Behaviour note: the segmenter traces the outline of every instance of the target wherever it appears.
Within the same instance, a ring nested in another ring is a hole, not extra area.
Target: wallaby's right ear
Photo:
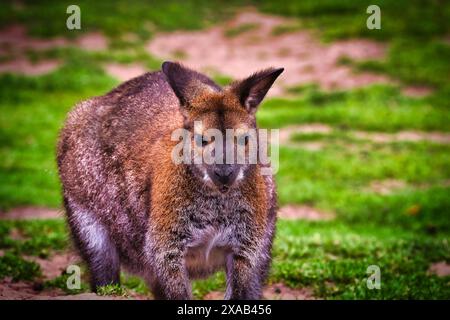
[[[231,86],[231,90],[236,94],[240,101],[242,105],[247,111],[254,114],[258,106],[264,98],[268,91],[271,87],[274,82],[278,77],[284,70],[284,68],[270,68],[265,70],[260,71],[243,80],[235,82]]]
[[[166,76],[170,85],[183,106],[189,105],[194,98],[207,90],[220,90],[220,88],[210,79],[204,75],[185,67],[178,63],[170,62],[167,61],[162,64],[162,71]]]

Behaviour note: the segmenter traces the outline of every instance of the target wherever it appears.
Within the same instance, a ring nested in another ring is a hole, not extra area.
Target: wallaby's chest
[[[195,242],[201,239],[207,238],[212,234],[223,237],[227,234],[229,230],[235,230],[240,226],[244,225],[252,220],[253,213],[253,209],[250,203],[237,191],[227,195],[215,197],[199,197],[179,210],[179,214],[183,216],[183,220],[189,233],[190,239]]]
[[[196,201],[184,209],[184,213],[190,218],[186,222],[189,235],[187,238],[185,260],[190,276],[194,278],[206,276],[225,266],[227,257],[240,242],[240,237],[245,234],[246,224],[250,222],[252,211],[251,207],[243,198],[237,194],[231,194],[229,198],[204,198],[203,201]]]
[[[190,241],[187,246],[185,256],[185,260],[188,271],[192,278],[205,277],[221,268],[225,266],[227,257],[232,251],[234,244],[233,229],[229,227],[221,229],[217,229],[213,227],[209,227],[200,230],[198,229],[193,230]]]

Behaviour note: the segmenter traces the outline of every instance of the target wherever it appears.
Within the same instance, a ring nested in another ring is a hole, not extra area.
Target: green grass
[[[447,196],[449,188],[444,186],[446,181],[450,178],[450,146],[430,143],[403,143],[399,142],[382,144],[344,139],[332,135],[319,140],[324,143],[321,151],[310,151],[297,147],[288,148],[282,147],[280,151],[280,166],[277,178],[279,185],[279,199],[282,204],[291,203],[304,203],[324,209],[336,211],[341,219],[350,223],[361,222],[367,224],[389,225],[424,231],[429,223],[443,232],[450,232],[450,226],[447,222],[450,212],[450,203]],[[390,179],[403,180],[408,187],[389,195],[380,196],[369,189],[372,181],[381,181]],[[411,217],[406,214],[407,209],[414,205],[420,205],[421,211],[417,217]],[[313,136],[316,140],[320,136]]]
[[[212,75],[212,79],[218,84],[222,86],[224,86],[229,84],[234,80],[230,77],[225,75],[221,75],[221,74],[216,73]]]
[[[56,168],[55,151],[57,134],[67,113],[75,103],[94,95],[107,91],[114,86],[117,82],[105,75],[103,71],[94,61],[73,57],[67,61],[65,65],[54,73],[40,77],[27,77],[12,75],[0,75],[0,94],[1,98],[0,129],[0,175],[2,183],[0,187],[0,208],[6,209],[12,206],[20,204],[31,204],[58,207],[60,203],[59,186]]]
[[[276,26],[272,29],[272,32],[271,32],[273,36],[277,36],[281,35],[298,31],[302,30],[304,27],[301,23],[297,22],[298,23],[293,23]]]
[[[396,1],[384,0],[373,1],[369,0],[362,0],[358,1],[346,0],[341,1],[327,0],[316,1],[312,0],[298,1],[290,1],[282,5],[272,0],[259,1],[260,8],[265,12],[301,18],[303,22],[313,28],[320,30],[324,38],[328,40],[339,38],[353,38],[366,37],[378,40],[391,40],[400,36],[426,39],[446,34],[450,27],[450,16],[449,5],[445,1],[403,0]],[[366,26],[366,19],[370,16],[366,12],[367,6],[377,4],[381,10],[381,30],[369,30]]]
[[[224,292],[226,287],[226,283],[225,276],[224,272],[219,272],[207,279],[193,281],[192,288],[193,293],[194,297],[198,299],[202,299],[206,294],[212,291],[219,291]]]
[[[149,290],[147,286],[144,281],[140,278],[139,277],[126,274],[122,273],[121,276],[121,285],[127,289],[143,295],[147,295],[149,294]]]
[[[152,56],[146,52],[142,43],[134,43],[124,48],[114,46],[106,51],[92,51],[90,52],[81,50],[75,47],[57,48],[52,48],[47,50],[37,51],[27,51],[26,54],[29,59],[34,62],[37,62],[43,59],[55,59],[69,62],[71,64],[72,61],[85,61],[91,64],[105,64],[110,62],[114,62],[122,64],[140,63],[150,71],[159,69],[162,63],[162,61]]]
[[[105,286],[97,287],[97,295],[104,296],[124,296],[124,297],[128,295],[127,291],[122,286],[118,285],[107,285]]]
[[[269,281],[274,283],[281,281],[294,288],[306,286],[314,289],[316,295],[333,299],[417,299],[436,298],[447,299],[450,293],[448,283],[449,277],[440,278],[427,273],[430,263],[450,260],[450,250],[448,240],[445,236],[436,234],[431,237],[425,233],[419,233],[378,224],[371,226],[364,223],[352,224],[334,222],[279,221],[278,226],[278,235],[275,242],[273,266]],[[8,253],[0,259],[0,277],[9,276],[16,280],[34,280],[40,277],[39,267],[34,263],[26,261],[14,254]],[[129,290],[144,294],[149,294],[141,278],[122,275],[122,286],[106,286],[99,289],[99,295],[129,296]],[[212,291],[223,291],[225,286],[224,275],[222,271],[209,279],[193,282],[194,297],[199,298]],[[70,294],[80,293],[88,290],[86,275],[83,268],[82,288],[78,290],[68,290],[66,286],[67,275],[62,275],[44,283],[44,288],[59,288]],[[366,285],[367,269],[369,265],[378,265],[381,271],[381,290],[369,290]]]
[[[258,24],[250,23],[245,23],[235,27],[231,28],[226,30],[224,34],[227,37],[232,38],[247,32],[257,29],[259,26]]]
[[[75,37],[86,31],[100,30],[109,36],[116,37],[128,33],[135,33],[142,39],[148,39],[156,30],[171,31],[179,29],[188,29],[193,30],[207,27],[216,21],[230,16],[238,1],[227,1],[225,8],[222,2],[218,0],[209,1],[203,0],[193,0],[181,2],[173,0],[148,2],[143,0],[138,0],[127,3],[117,0],[105,2],[95,2],[87,0],[81,0],[76,3],[81,9],[81,30],[67,30],[66,25],[66,20],[69,16],[66,12],[66,8],[74,2],[64,0],[56,3],[50,0],[24,1],[25,10],[15,6],[13,2],[2,2],[0,9],[0,21],[4,26],[13,21],[18,21],[27,25],[32,35],[43,37],[58,36]]]
[[[79,101],[108,91],[118,83],[103,72],[101,65],[110,62],[143,64],[150,70],[160,69],[160,61],[146,52],[142,41],[158,31],[204,28],[229,17],[243,5],[253,4],[265,12],[280,14],[300,19],[272,31],[273,36],[296,31],[304,27],[312,28],[326,41],[344,38],[363,37],[389,43],[388,55],[383,61],[354,61],[343,58],[338,63],[354,67],[355,71],[366,70],[387,74],[399,81],[399,85],[378,85],[346,91],[322,92],[315,84],[289,88],[290,98],[266,100],[257,115],[261,127],[274,128],[312,122],[328,124],[333,130],[327,134],[305,134],[292,136],[293,145],[280,147],[280,169],[277,175],[280,205],[291,203],[307,205],[335,213],[337,219],[325,222],[279,221],[270,282],[283,282],[292,287],[312,287],[317,296],[329,299],[367,299],[450,298],[449,276],[441,278],[427,273],[430,264],[439,261],[450,263],[450,203],[448,181],[450,177],[450,145],[427,142],[396,142],[381,144],[355,137],[351,132],[358,130],[393,132],[401,130],[450,131],[450,78],[449,45],[441,40],[449,31],[449,5],[441,1],[377,1],[382,11],[382,29],[370,31],[365,26],[367,15],[364,11],[372,1],[289,1],[282,6],[272,0],[227,2],[227,9],[221,1],[189,0],[180,4],[173,1],[155,2],[150,6],[141,0],[130,3],[79,1],[82,12],[82,31],[68,31],[65,27],[65,9],[70,2],[24,1],[26,11],[6,1],[0,4],[0,23],[6,25],[12,22],[25,23],[32,35],[44,37],[55,36],[75,37],[84,32],[99,30],[109,36],[110,48],[104,52],[86,52],[76,48],[60,48],[26,54],[33,61],[56,57],[64,65],[52,74],[36,77],[0,74],[0,211],[21,205],[61,206],[55,158],[55,148],[58,131],[68,111]],[[24,259],[24,254],[47,258],[52,252],[66,250],[69,246],[68,234],[64,222],[55,220],[14,222],[0,220],[0,278],[33,281],[41,278],[40,266]],[[122,287],[104,288],[102,294],[121,295],[128,290],[148,295],[148,289],[140,278],[122,274]],[[224,274],[218,273],[209,279],[192,283],[194,296],[200,298],[209,292],[226,288]],[[406,186],[385,195],[370,190],[371,182],[391,179],[402,181]],[[407,84],[426,85],[435,91],[425,98],[410,98],[401,94],[400,87]],[[366,283],[368,265],[378,265],[381,270],[381,290],[368,290]],[[60,288],[71,294],[66,288],[67,274],[44,282],[44,288]],[[302,150],[301,143],[320,142],[323,147],[317,151]],[[212,78],[225,85],[233,79],[215,73]],[[83,268],[82,289],[74,293],[88,291],[86,272]],[[228,32],[236,35],[254,28],[249,26]],[[131,32],[137,35],[137,40],[125,40],[122,36]],[[21,239],[10,236],[13,230],[19,232]],[[3,62],[12,57],[9,53],[0,57]]]
[[[80,284],[80,288],[78,289],[69,289],[67,283],[68,280],[71,275],[66,273],[63,274],[54,278],[43,282],[43,286],[42,284],[43,289],[56,289],[54,288],[60,289],[66,293],[67,294],[78,294],[91,291],[88,282],[88,278],[86,273],[85,271],[84,275]]]
[[[448,239],[440,237],[431,238],[380,226],[372,227],[354,227],[334,222],[313,223],[301,222],[283,222],[278,223],[278,236],[275,246],[274,262],[272,274],[272,280],[282,281],[294,287],[303,286],[313,287],[318,295],[333,299],[448,299],[450,294],[449,279],[426,275],[430,262],[449,260],[450,254]],[[381,290],[369,290],[366,285],[367,269],[371,265],[380,266],[381,276]]]
[[[68,233],[64,222],[56,220],[43,220],[21,221],[11,221],[1,221],[0,226],[0,249],[5,249],[15,254],[21,254],[37,256],[44,258],[48,257],[49,253],[66,249],[68,244]],[[10,235],[13,230],[19,233],[22,239],[13,239]]]
[[[357,69],[387,73],[393,78],[407,84],[418,84],[427,85],[437,90],[432,99],[435,106],[450,107],[450,58],[450,44],[443,39],[450,33],[450,3],[445,1],[403,0],[398,1],[380,0],[375,2],[368,0],[357,1],[349,0],[340,1],[328,0],[316,1],[312,0],[300,1],[290,1],[281,7],[275,0],[264,0],[259,3],[259,7],[265,12],[299,18],[302,26],[317,31],[324,41],[332,41],[337,39],[356,38],[366,38],[389,43],[389,49],[385,61],[370,61],[357,63]],[[381,10],[381,30],[369,30],[366,26],[366,19],[370,16],[366,12],[367,6],[377,4]],[[286,32],[298,30],[290,24],[276,28]]]
[[[300,92],[298,96],[288,99],[278,98],[267,101],[260,109],[258,119],[260,126],[268,128],[278,128],[293,124],[319,122],[343,128],[349,128],[373,131],[394,131],[412,129],[430,131],[436,130],[445,131],[450,131],[450,115],[447,108],[433,103],[435,96],[420,99],[403,96],[397,88],[385,85],[373,85],[369,87],[339,92],[322,92],[314,87],[309,86],[291,89],[290,92]]]
[[[4,256],[0,256],[0,280],[6,277],[10,277],[14,281],[24,280],[26,281],[32,280],[40,275],[40,268],[38,264],[24,260],[23,258],[17,255],[7,252]]]

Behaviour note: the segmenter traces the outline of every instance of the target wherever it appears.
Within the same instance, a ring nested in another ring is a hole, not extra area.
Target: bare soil
[[[21,233],[19,229],[15,228],[12,228],[9,233],[8,236],[13,240],[18,241],[22,241],[26,239],[26,237]]]
[[[7,212],[0,212],[0,219],[14,220],[31,219],[54,219],[63,218],[64,214],[62,210],[41,207],[27,206],[18,207],[14,208]]]
[[[86,33],[77,38],[76,43],[77,46],[85,50],[92,51],[103,51],[108,49],[108,40],[102,33],[98,32],[93,32],[89,33]]]
[[[135,296],[128,297],[110,296],[100,296],[94,293],[84,293],[72,295],[69,295],[60,289],[54,288],[41,290],[38,284],[30,282],[15,282],[7,278],[0,281],[0,300],[120,300],[139,299],[143,297]]]
[[[433,132],[411,131],[402,131],[395,133],[382,133],[372,132],[356,131],[352,134],[357,138],[371,140],[372,142],[381,143],[387,143],[399,141],[403,141],[416,142],[425,141],[443,144],[450,144],[450,134],[442,132]]]
[[[301,288],[295,289],[288,287],[282,283],[277,283],[266,286],[263,291],[263,298],[269,300],[314,300],[318,299],[313,295],[313,290],[309,288]],[[224,297],[224,292],[220,291],[212,291],[205,296],[203,300],[222,300]]]
[[[71,295],[57,288],[46,289],[42,289],[42,281],[51,280],[65,273],[68,266],[74,264],[80,264],[81,258],[73,252],[53,253],[50,257],[45,259],[33,256],[23,256],[24,259],[35,262],[39,264],[42,272],[42,279],[36,282],[21,281],[15,282],[8,278],[0,280],[0,300],[88,300],[124,300],[135,299],[140,300],[149,299],[152,297],[130,292],[128,296],[99,296],[94,293],[84,293]],[[3,254],[0,251],[0,256]]]
[[[403,88],[402,93],[407,96],[418,98],[419,98],[425,97],[433,93],[433,89],[429,87],[425,86],[420,86],[416,85],[418,86],[410,86]]]
[[[392,179],[386,179],[388,180],[373,181],[370,185],[369,189],[373,192],[384,195],[387,195],[392,193],[398,190],[405,188],[407,185],[404,181]]]
[[[305,124],[285,127],[281,128],[279,132],[279,144],[289,144],[292,134],[308,134],[315,133],[326,134],[331,133],[332,127],[325,124],[317,123],[311,123],[309,124]]]
[[[124,64],[114,63],[110,63],[104,66],[107,73],[116,78],[122,81],[126,81],[133,78],[138,76],[146,72],[147,70],[142,65],[138,64]]]
[[[310,220],[314,221],[321,220],[329,220],[334,219],[335,215],[332,213],[322,211],[308,206],[300,205],[287,205],[280,208],[278,212],[278,217],[282,219],[293,220]]]
[[[450,134],[445,132],[426,132],[409,130],[411,131],[401,131],[394,133],[373,132],[363,131],[351,131],[350,134],[358,139],[362,139],[369,140],[376,143],[388,143],[400,141],[413,142],[417,142],[424,141],[442,144],[450,144]],[[279,143],[283,145],[296,146],[301,146],[304,144],[290,141],[291,137],[295,134],[305,134],[316,133],[327,134],[332,132],[333,128],[325,124],[316,123],[297,125],[280,128],[279,135]]]
[[[39,264],[44,280],[48,280],[53,279],[65,273],[69,265],[80,264],[81,259],[76,253],[72,252],[66,252],[62,253],[55,253],[49,257],[45,259],[39,257],[31,256],[26,256],[24,257],[26,260],[35,262]]]
[[[445,261],[441,261],[441,262],[434,263],[429,267],[428,272],[430,274],[434,274],[440,277],[445,277],[450,276],[450,264],[446,263]]]
[[[67,46],[69,43],[67,39],[61,37],[49,39],[41,39],[30,37],[27,33],[26,29],[23,25],[15,24],[6,27],[0,30],[0,45],[7,48],[7,50],[13,52],[17,53],[22,52],[28,49],[39,51],[53,48],[58,47]]]
[[[23,25],[15,24],[6,27],[0,30],[0,46],[6,47],[8,51],[17,52],[22,52],[28,49],[36,51],[68,46],[76,46],[83,49],[93,51],[106,50],[108,47],[108,38],[99,32],[84,33],[74,40],[70,40],[62,37],[58,37],[46,39],[38,38],[34,38],[28,35],[26,29]]]
[[[15,73],[34,76],[46,74],[51,72],[57,69],[61,64],[58,60],[48,59],[33,63],[23,58],[18,58],[20,59],[9,60],[5,62],[0,64],[0,73]]]
[[[65,295],[64,294],[63,290],[57,289],[39,290],[35,283],[29,282],[15,282],[8,278],[4,279],[0,280],[0,300],[30,300],[38,298],[43,299],[51,299],[57,296]]]
[[[0,54],[13,56],[13,59],[8,59],[0,63],[0,73],[10,72],[34,76],[45,74],[53,71],[61,65],[60,61],[52,59],[41,60],[33,63],[26,58],[26,50],[41,51],[59,47],[75,46],[85,50],[96,51],[102,51],[108,49],[108,40],[104,35],[98,32],[88,33],[83,34],[75,40],[70,40],[60,37],[46,39],[34,38],[28,35],[25,26],[14,24],[0,30]]]
[[[385,57],[386,46],[377,42],[359,39],[337,41],[330,44],[324,44],[318,41],[312,32],[303,30],[277,35],[272,34],[276,27],[293,23],[289,19],[259,13],[255,11],[247,11],[239,14],[230,22],[201,31],[183,31],[157,34],[146,47],[150,53],[164,59],[178,60],[193,68],[209,72],[213,71],[237,79],[242,78],[258,70],[272,66],[277,67],[285,67],[285,72],[276,83],[271,91],[271,95],[280,95],[285,87],[308,83],[318,83],[323,89],[345,89],[367,85],[372,83],[391,82],[388,78],[379,74],[365,73],[353,73],[350,67],[339,65],[339,58],[347,57],[353,60],[370,59],[379,59]],[[244,25],[252,24],[256,27],[232,37],[226,35],[227,30]]]

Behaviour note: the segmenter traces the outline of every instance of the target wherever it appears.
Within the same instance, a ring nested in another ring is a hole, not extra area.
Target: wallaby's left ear
[[[279,75],[284,71],[284,68],[271,68],[256,73],[245,79],[237,82],[231,85],[231,89],[238,97],[241,103],[246,109],[249,113],[255,113],[258,106],[264,98],[270,88]]]

